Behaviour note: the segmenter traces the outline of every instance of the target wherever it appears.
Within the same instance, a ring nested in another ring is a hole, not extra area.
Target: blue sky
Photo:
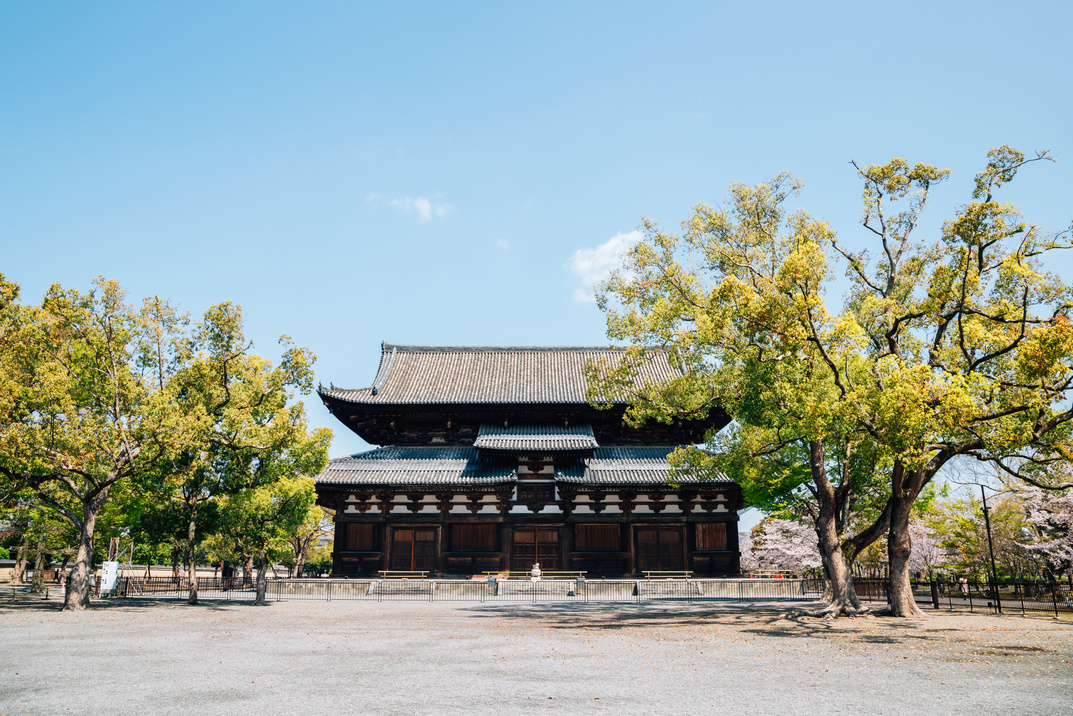
[[[258,350],[271,357],[283,332],[318,353],[317,379],[345,386],[369,385],[379,362],[379,341],[444,345],[605,345],[603,317],[587,297],[613,251],[646,215],[674,227],[696,202],[719,203],[731,181],[759,182],[786,168],[806,182],[800,204],[831,222],[844,241],[865,240],[858,221],[860,189],[848,162],[881,163],[896,155],[952,168],[953,179],[936,192],[924,231],[932,231],[964,201],[988,148],[1007,143],[1024,150],[1050,149],[1059,162],[1027,170],[1007,194],[1035,224],[1058,231],[1073,219],[1073,108],[1067,35],[1073,16],[1069,3],[659,3],[217,3],[7,3],[0,7],[0,272],[21,284],[25,301],[36,301],[52,282],[84,290],[98,274],[118,279],[134,297],[160,294],[196,316],[218,300],[241,303]],[[334,456],[364,448],[314,399],[307,401],[312,424],[335,427]]]

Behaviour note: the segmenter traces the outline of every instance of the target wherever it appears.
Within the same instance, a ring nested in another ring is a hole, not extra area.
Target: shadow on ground
[[[246,600],[229,601],[225,600],[201,600],[198,605],[192,607],[186,604],[184,600],[138,598],[140,599],[107,599],[93,600],[88,611],[129,612],[138,612],[165,607],[181,606],[190,609],[198,609],[206,611],[227,611],[245,607],[253,607],[252,601]],[[18,595],[14,599],[10,597],[0,598],[0,614],[19,612],[61,612],[63,607],[63,601],[55,598],[45,599],[38,595]],[[256,609],[273,606],[274,603],[270,602]]]
[[[653,629],[719,625],[732,628],[742,633],[772,638],[837,637],[878,644],[896,644],[910,641],[942,638],[949,632],[958,631],[935,624],[929,624],[929,620],[914,620],[872,616],[826,619],[804,616],[800,613],[820,609],[825,605],[821,602],[788,605],[773,603],[745,603],[693,604],[645,602],[606,604],[582,603],[548,604],[506,604],[475,606],[467,610],[479,616],[537,621],[547,628],[567,630],[581,629],[614,630],[633,628]]]

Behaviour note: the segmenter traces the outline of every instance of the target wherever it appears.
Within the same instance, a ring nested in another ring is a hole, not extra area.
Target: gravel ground
[[[786,609],[807,606],[770,603],[485,604],[433,602],[281,602],[260,609],[232,602],[191,608],[171,603],[114,601],[80,614],[62,614],[55,603],[0,601],[0,713],[171,714],[320,713],[487,714],[543,713],[674,714],[898,714],[916,712],[967,714],[1073,714],[1073,622],[1033,618],[941,614],[917,621],[870,618],[831,620],[786,619]]]

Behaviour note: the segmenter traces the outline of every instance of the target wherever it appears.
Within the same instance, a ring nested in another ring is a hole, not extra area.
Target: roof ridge
[[[626,352],[626,347],[614,346],[432,346],[391,344],[384,342],[382,346],[382,352],[386,354],[390,351],[409,353],[438,352],[457,352],[462,353],[485,352],[558,352],[581,351]]]

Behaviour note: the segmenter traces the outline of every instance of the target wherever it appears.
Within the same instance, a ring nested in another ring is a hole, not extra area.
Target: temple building
[[[684,480],[670,487],[667,455],[679,445],[700,442],[709,427],[722,428],[730,419],[716,412],[706,420],[631,427],[622,419],[627,406],[622,401],[600,411],[587,402],[584,368],[592,360],[620,361],[622,350],[608,348],[514,347],[425,347],[384,344],[378,373],[370,387],[353,389],[320,386],[318,393],[335,418],[377,449],[333,460],[317,478],[318,504],[335,510],[334,576],[372,575],[382,571],[421,571],[443,576],[530,569],[535,561],[546,571],[580,571],[592,576],[641,576],[646,572],[692,571],[697,576],[738,576],[737,511],[743,507],[740,486],[729,480]],[[663,354],[648,361],[639,380],[664,382],[679,374]]]

